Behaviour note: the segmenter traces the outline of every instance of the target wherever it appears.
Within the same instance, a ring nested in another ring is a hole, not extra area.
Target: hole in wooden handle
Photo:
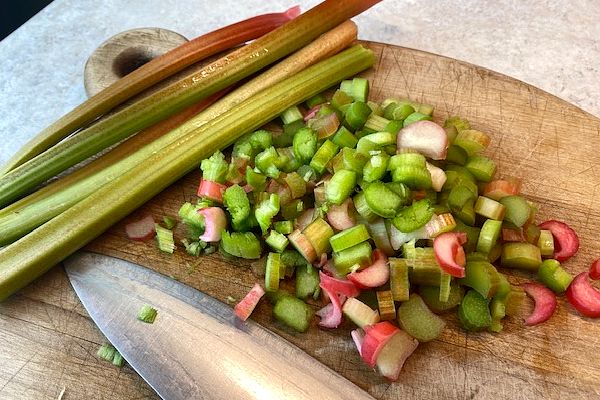
[[[175,32],[160,28],[140,28],[119,33],[101,44],[88,59],[84,72],[84,84],[87,95],[91,97],[121,78],[149,61],[186,42],[187,38]]]

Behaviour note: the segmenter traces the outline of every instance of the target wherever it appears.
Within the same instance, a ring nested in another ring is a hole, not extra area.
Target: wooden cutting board
[[[491,134],[492,142],[486,153],[498,162],[498,176],[516,176],[523,179],[523,194],[540,204],[539,221],[553,218],[566,221],[580,234],[581,251],[564,265],[572,274],[585,270],[600,253],[596,230],[600,225],[600,205],[595,198],[600,181],[600,120],[551,95],[517,80],[465,63],[420,51],[374,43],[366,43],[378,56],[378,65],[363,75],[371,80],[371,98],[377,101],[394,96],[403,96],[435,106],[435,120],[440,122],[450,115],[460,115],[469,119],[474,128]],[[600,321],[582,318],[561,298],[557,312],[549,322],[535,327],[525,327],[520,319],[507,319],[502,333],[466,333],[459,329],[454,315],[447,315],[448,326],[439,340],[421,345],[409,359],[398,382],[390,384],[363,364],[348,335],[352,325],[346,321],[338,331],[319,330],[316,317],[309,332],[304,334],[293,333],[272,320],[268,303],[263,302],[252,316],[256,321],[278,333],[380,399],[519,399],[600,398],[600,366],[597,361],[596,343],[600,343]],[[65,387],[65,398],[112,399],[157,398],[151,390],[128,366],[119,371],[93,355],[102,338],[74,294],[61,268],[57,267],[53,271],[0,306],[0,398],[54,398]],[[188,256],[181,247],[172,255],[160,253],[153,243],[131,242],[124,234],[126,219],[98,238],[86,249],[133,261],[175,278],[223,301],[242,298],[257,279],[251,272],[251,263],[238,260],[227,260],[217,255],[196,258]],[[165,215],[175,215],[183,201],[194,201],[199,175],[195,171],[173,185],[133,214],[130,219],[148,212],[160,219]],[[510,278],[516,285],[531,277],[521,274]]]

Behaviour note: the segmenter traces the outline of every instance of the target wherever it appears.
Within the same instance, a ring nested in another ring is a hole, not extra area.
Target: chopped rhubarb
[[[435,237],[433,245],[435,257],[442,270],[455,277],[461,278],[465,278],[465,272],[466,256],[462,244],[466,243],[467,238],[465,232],[447,232]]]
[[[356,225],[356,219],[354,213],[353,214],[354,209],[352,199],[348,198],[340,205],[331,205],[327,212],[327,219],[331,226],[337,230],[341,231],[352,227]]]
[[[314,262],[317,258],[317,255],[315,249],[305,235],[298,230],[296,230],[288,235],[288,239],[297,251],[310,263]]]
[[[254,286],[239,303],[235,306],[234,311],[239,318],[244,321],[249,317],[255,308],[259,301],[265,293],[264,289],[257,282]]]
[[[309,125],[317,134],[319,139],[324,139],[329,137],[333,135],[338,129],[340,122],[336,113],[331,113],[331,114],[321,117],[313,119]]]
[[[325,287],[320,286],[330,299],[330,303],[326,305],[315,313],[321,318],[319,326],[326,328],[337,328],[341,324],[342,320],[342,305],[345,299],[345,296],[341,296],[331,291]]]
[[[295,226],[297,230],[302,230],[311,223],[314,219],[315,214],[315,210],[312,208],[305,210],[296,220]]]
[[[321,104],[320,104],[313,107],[308,111],[304,117],[304,121],[306,122],[311,119],[315,117],[320,109],[321,108]]]
[[[525,320],[525,325],[535,325],[547,321],[553,314],[557,306],[557,302],[556,295],[549,289],[538,283],[526,283],[522,287],[528,295],[534,300],[535,304],[533,312]]]
[[[515,229],[503,228],[502,229],[502,240],[505,242],[525,242],[526,240],[522,228]]]
[[[516,178],[510,178],[502,180],[494,180],[486,184],[486,185],[483,191],[483,195],[494,200],[498,201],[504,197],[513,195],[517,195],[520,193],[521,181]]]
[[[227,188],[225,185],[212,181],[202,179],[200,183],[197,194],[200,197],[209,199],[217,202],[222,203],[222,196],[224,192]]]
[[[360,328],[351,331],[351,336],[359,353],[361,355],[361,351],[362,345],[365,335],[364,331]]]
[[[445,174],[444,170],[434,165],[427,162],[426,167],[429,172],[431,176],[432,183],[432,187],[436,192],[440,192],[445,183],[447,179],[446,172]]]
[[[153,218],[151,215],[147,215],[139,220],[127,224],[125,228],[128,238],[138,241],[143,241],[151,239],[156,235],[155,227],[155,223]]]
[[[349,297],[344,303],[342,309],[343,314],[358,326],[362,328],[367,325],[372,325],[380,321],[379,312],[370,308],[369,306],[357,299],[353,297]]]
[[[600,259],[596,259],[592,264],[589,270],[588,274],[591,279],[595,280],[599,280],[600,278]]]
[[[583,315],[589,317],[596,318],[600,317],[600,293],[596,288],[592,286],[588,279],[586,272],[581,272],[571,283],[566,292],[566,297],[570,304],[578,310]]]
[[[217,242],[221,240],[221,235],[227,224],[227,218],[222,208],[216,207],[209,207],[198,210],[198,213],[204,215],[205,230],[203,234],[198,238],[205,242]]]
[[[337,294],[341,294],[347,297],[355,297],[359,295],[360,291],[355,285],[352,281],[348,280],[335,278],[328,275],[322,272],[319,272],[320,280],[320,286],[329,292]]]
[[[376,249],[372,254],[373,261],[371,265],[362,270],[355,272],[353,272],[348,275],[348,279],[354,283],[359,288],[373,288],[381,286],[389,280],[389,274],[390,272],[388,264],[388,258],[380,249]]]
[[[445,159],[448,146],[448,138],[444,129],[436,123],[426,120],[422,120],[408,125],[398,132],[397,139],[397,145],[398,149],[406,148],[415,150],[427,157],[436,160]]]
[[[365,335],[361,348],[361,356],[368,366],[372,368],[375,367],[379,354],[388,341],[400,330],[399,328],[387,321],[383,321],[372,325],[368,325],[364,327]]]
[[[557,220],[549,220],[537,226],[541,229],[548,230],[551,232],[554,239],[554,258],[561,262],[566,260],[573,256],[579,250],[579,239],[575,231],[565,223]]]
[[[419,342],[403,331],[399,329],[398,330],[381,350],[376,362],[377,368],[380,374],[391,381],[396,381],[406,360],[414,351],[418,346]]]

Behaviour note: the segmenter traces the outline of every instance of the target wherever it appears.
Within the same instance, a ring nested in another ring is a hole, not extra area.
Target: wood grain
[[[392,96],[404,96],[434,105],[436,120],[458,114],[471,120],[474,127],[492,135],[492,143],[487,152],[499,163],[499,176],[511,175],[523,178],[523,193],[540,204],[539,221],[552,218],[568,221],[581,236],[581,251],[564,265],[572,273],[583,271],[600,253],[595,227],[600,226],[600,205],[595,198],[600,182],[600,120],[549,94],[518,81],[472,65],[419,51],[373,43],[368,43],[380,58],[377,67],[363,75],[371,79],[371,98],[379,100]],[[280,334],[368,391],[377,399],[560,399],[600,399],[600,366],[597,362],[596,346],[600,341],[600,323],[580,316],[560,298],[558,312],[550,321],[540,326],[525,328],[520,319],[508,319],[502,334],[465,333],[458,329],[455,317],[448,315],[448,327],[439,340],[421,345],[407,362],[399,382],[391,384],[379,377],[362,363],[349,338],[350,323],[334,332],[317,329],[315,320],[308,334],[294,334],[273,321],[268,304],[261,304],[253,316],[258,322]],[[0,399],[55,399],[62,388],[66,387],[64,399],[153,399],[157,397],[129,367],[118,370],[96,358],[94,352],[103,339],[76,298],[61,268],[56,269],[0,306]],[[248,262],[225,260],[218,255],[201,258],[188,257],[181,248],[172,256],[159,253],[152,242],[143,244],[131,242],[125,237],[123,227],[127,219],[112,228],[91,244],[88,249],[134,261],[176,278],[224,301],[230,296],[240,299],[256,280]],[[192,173],[156,197],[136,213],[150,212],[157,218],[175,214],[183,200],[194,200],[198,174]],[[524,282],[527,275],[511,276],[512,283]]]

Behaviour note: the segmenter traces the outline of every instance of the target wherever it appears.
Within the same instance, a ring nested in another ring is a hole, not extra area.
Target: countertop
[[[594,0],[564,1],[541,0],[527,3],[516,1],[387,0],[357,18],[360,38],[419,49],[470,62],[525,81],[564,99],[595,115],[600,117],[600,81],[597,63],[600,58],[600,7]],[[53,3],[0,43],[0,165],[34,134],[84,100],[83,67],[88,55],[101,43],[114,34],[131,28],[157,26],[173,30],[191,38],[216,28],[260,13],[280,11],[298,3],[305,11],[318,1],[243,1],[222,0],[218,2],[182,0],[107,0],[100,4],[87,0],[55,0]],[[82,324],[82,334],[65,352],[87,352],[93,357],[93,344],[100,334],[78,317],[83,311],[73,292],[56,292],[66,277],[55,268],[48,277],[26,289],[27,301],[14,300],[0,306],[0,340],[9,337],[10,324],[35,323],[31,338],[45,325]],[[68,387],[68,382],[49,381],[34,393],[20,391],[20,383],[15,378],[21,368],[34,368],[44,380],[43,370],[52,366],[26,364],[14,364],[14,374],[0,374],[0,398],[56,398],[62,387]],[[59,319],[41,316],[34,300],[45,296],[64,305],[71,304],[75,314]],[[105,394],[91,393],[89,398],[103,398],[116,388],[119,380],[137,380],[130,370],[116,377],[107,376],[110,388]],[[152,397],[150,389],[140,383],[139,398]],[[10,353],[0,354],[0,363],[11,362]]]

